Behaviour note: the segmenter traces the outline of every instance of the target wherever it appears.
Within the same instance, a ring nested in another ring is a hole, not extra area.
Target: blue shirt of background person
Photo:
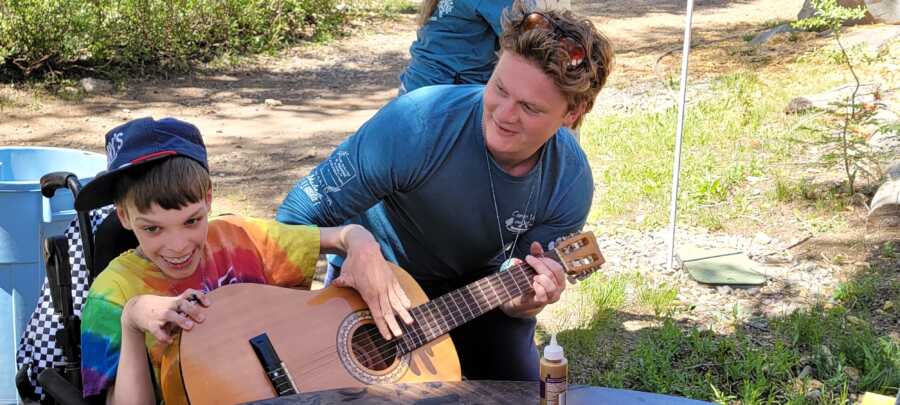
[[[417,33],[417,38],[410,47],[411,60],[405,71],[401,75],[401,94],[426,86],[440,84],[485,84],[489,79],[497,60],[498,38],[502,31],[501,24],[502,10],[512,5],[512,0],[424,0],[418,19],[420,27]]]

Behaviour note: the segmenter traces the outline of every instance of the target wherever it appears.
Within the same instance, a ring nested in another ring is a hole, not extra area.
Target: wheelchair
[[[42,247],[47,277],[44,283],[42,294],[23,335],[18,348],[16,384],[20,397],[27,401],[38,401],[43,405],[86,405],[105,402],[105,398],[82,398],[81,370],[80,319],[81,309],[91,283],[110,261],[126,250],[137,247],[138,243],[133,233],[122,226],[112,205],[87,212],[78,212],[64,234],[47,238]],[[81,189],[77,175],[67,172],[55,172],[44,175],[40,180],[42,194],[49,199],[61,188],[67,188],[75,198]]]

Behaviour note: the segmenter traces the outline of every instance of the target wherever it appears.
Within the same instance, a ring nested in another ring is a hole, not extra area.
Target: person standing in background
[[[410,47],[411,61],[400,77],[400,95],[425,86],[441,84],[485,84],[490,77],[497,60],[498,39],[502,31],[501,22],[502,10],[512,5],[512,0],[422,0],[417,20],[417,38]]]
[[[422,0],[417,20],[417,38],[410,47],[411,62],[401,75],[400,95],[424,86],[440,84],[486,84],[497,62],[498,39],[502,31],[501,22],[501,12],[512,4],[512,0]],[[530,8],[555,9],[571,9],[570,0],[529,0],[526,5]]]

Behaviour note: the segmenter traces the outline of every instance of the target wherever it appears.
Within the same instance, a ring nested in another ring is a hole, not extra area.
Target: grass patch
[[[839,288],[832,306],[817,305],[785,316],[770,318],[763,329],[745,327],[748,318],[734,310],[735,334],[722,335],[674,320],[679,308],[674,305],[674,290],[662,284],[650,287],[644,278],[635,275],[614,279],[599,279],[585,290],[598,291],[597,297],[616,297],[600,301],[614,304],[605,308],[607,322],[591,324],[591,328],[575,328],[563,331],[558,336],[573,363],[572,374],[578,383],[669,394],[724,403],[759,404],[846,404],[859,393],[866,391],[896,396],[900,385],[900,339],[884,334],[900,321],[900,312],[891,306],[885,311],[885,298],[900,299],[900,277],[895,270],[899,262],[884,253],[890,242],[874,248],[877,264],[862,269]],[[635,304],[663,315],[654,322],[645,322],[649,327],[629,332],[621,329],[618,323],[635,315],[608,311],[628,300],[621,292],[633,291]]]
[[[670,286],[665,283],[656,283],[650,284],[643,282],[639,282],[637,288],[637,305],[651,312],[656,316],[670,315],[675,309],[674,304],[678,292],[677,288]]]
[[[796,360],[796,354],[780,343],[771,347],[758,347],[746,336],[717,336],[711,332],[694,329],[684,330],[671,319],[666,319],[659,328],[650,330],[640,335],[633,349],[623,361],[622,368],[624,386],[651,392],[663,392],[686,397],[719,400],[746,399],[746,403],[755,403],[761,399],[777,398],[772,381],[789,379],[792,365]],[[611,384],[615,381],[595,381],[600,385]]]
[[[900,342],[876,334],[868,322],[854,319],[846,308],[839,306],[829,309],[818,307],[771,320],[772,333],[769,339],[760,340],[740,329],[733,335],[718,335],[709,331],[679,324],[670,317],[665,317],[657,327],[643,329],[623,340],[623,333],[606,329],[565,331],[558,335],[570,358],[576,358],[587,364],[586,369],[572,371],[582,383],[669,394],[724,403],[759,404],[846,404],[851,392],[867,391],[896,395],[900,379]],[[622,341],[631,341],[630,346],[624,347]]]
[[[785,115],[782,110],[793,96],[826,90],[845,80],[841,72],[833,72],[833,68],[810,63],[797,63],[790,74],[761,76],[749,71],[727,74],[712,80],[710,92],[688,106],[684,131],[679,200],[680,218],[689,224],[719,230],[731,219],[747,214],[751,206],[747,191],[747,176],[769,176],[773,178],[786,171],[795,176],[798,155],[805,150],[799,145],[816,135],[796,130],[811,118],[801,115]],[[670,198],[675,129],[677,111],[674,106],[664,111],[588,117],[582,132],[583,145],[591,161],[602,198],[596,198],[590,220],[642,218],[635,226],[643,228],[656,228],[668,222],[668,207]],[[792,201],[807,193],[805,186],[782,177],[775,186],[775,191],[764,196],[778,202]],[[796,80],[799,77],[817,77],[815,81]],[[824,203],[820,209],[841,209]]]

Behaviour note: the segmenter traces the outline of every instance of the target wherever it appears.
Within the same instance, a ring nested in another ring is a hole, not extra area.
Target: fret
[[[445,333],[453,329],[462,324],[464,320],[458,319],[457,316],[457,312],[451,309],[446,296],[438,298],[444,308],[445,319],[448,316],[450,321],[447,329]]]
[[[482,308],[481,301],[477,293],[478,286],[476,282],[466,287],[466,291],[468,294],[469,301],[475,308],[475,313],[480,314],[484,312]]]
[[[398,357],[399,356],[408,352],[408,348],[409,346],[407,342],[410,336],[408,331],[404,329],[403,334],[395,341],[397,342],[395,346]]]
[[[504,278],[505,278],[506,274],[502,274],[498,276],[496,281],[498,282],[500,287],[502,288],[503,294],[501,297],[501,302],[506,302],[510,300],[516,296],[510,291],[510,287],[508,282],[506,282]],[[508,272],[503,272],[506,273]]]
[[[432,302],[430,302],[423,305],[428,312],[429,316],[429,323],[427,324],[426,337],[429,342],[441,335],[436,333],[436,329],[438,329],[437,324],[436,312],[435,311]]]
[[[490,288],[493,293],[493,295],[499,298],[500,294],[494,284],[494,280],[497,278],[495,274],[491,276],[486,278],[485,279]],[[504,302],[502,301],[504,300],[500,299],[501,303]]]
[[[516,282],[514,274],[509,274],[510,283],[516,287],[516,294],[519,295],[524,295],[524,292],[520,284]]]
[[[449,294],[445,295],[454,305],[456,307],[457,313],[459,313],[461,317],[460,321],[457,325],[461,324],[466,322],[467,318],[466,314],[464,313],[458,304],[455,298],[455,291]]]
[[[473,284],[468,286],[459,290],[463,300],[471,309],[470,319],[473,319],[482,313],[482,311],[475,296]]]
[[[452,329],[449,325],[447,321],[447,317],[448,313],[447,314],[446,308],[441,308],[442,299],[438,298],[438,299],[432,301],[434,304],[438,318],[443,322],[444,327],[441,329],[440,321],[437,325],[441,335]]]
[[[416,325],[415,323],[411,325],[402,324],[402,328],[404,329],[404,333],[402,339],[403,344],[404,342],[404,348],[403,353],[406,353],[412,351],[413,347],[417,347],[420,345],[416,341],[418,336],[415,329]]]
[[[505,295],[503,297],[502,301],[506,302],[517,296],[517,294],[513,294],[509,289],[510,284],[518,289],[518,286],[514,283],[510,283],[509,280],[512,280],[508,271],[502,273],[498,279],[500,283],[504,290]]]
[[[531,283],[531,278],[523,271],[515,273],[514,278],[516,279],[516,283],[523,287],[525,293],[529,293],[533,291]]]
[[[507,301],[513,298],[518,296],[518,293],[514,294],[510,291],[508,286],[511,285],[516,288],[517,292],[519,290],[519,286],[516,283],[510,282],[514,280],[512,277],[512,273],[508,272],[509,271],[504,271],[500,276],[500,283],[503,287],[507,289],[506,294],[510,296]]]
[[[489,292],[491,293],[488,299],[488,304],[493,308],[503,303],[498,293],[495,289],[493,281],[496,279],[497,275],[495,273],[493,276],[487,277],[483,279],[486,286],[485,287],[490,289]],[[494,301],[498,301],[495,303]]]
[[[482,286],[482,281],[485,279],[481,279],[474,283],[481,295],[481,299],[477,300],[478,305],[479,309],[482,313],[487,312],[490,308],[490,303],[486,294]],[[488,304],[486,309],[482,309],[482,303]]]
[[[469,300],[464,295],[465,289],[459,289],[452,292],[454,298],[454,302],[460,301],[463,302],[468,312],[465,319],[474,319],[476,316],[476,311],[473,311],[469,304]]]
[[[425,342],[429,342],[429,337],[427,331],[430,327],[430,314],[427,312],[428,308],[427,303],[415,308],[419,310],[419,316],[420,322],[418,322],[418,329],[424,343]]]
[[[411,336],[415,338],[416,342],[414,346],[419,347],[426,343],[425,339],[423,339],[421,326],[423,321],[424,316],[422,314],[421,307],[416,307],[411,309],[411,313],[415,321],[412,325],[409,325]]]

